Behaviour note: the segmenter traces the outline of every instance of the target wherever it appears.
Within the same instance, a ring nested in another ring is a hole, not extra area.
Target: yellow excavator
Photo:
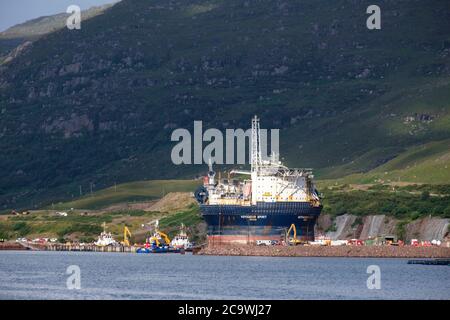
[[[298,239],[297,238],[297,233],[295,224],[291,224],[291,225],[287,232],[286,233],[286,240],[287,244],[292,245],[297,245],[302,243],[302,241]],[[293,232],[293,236],[291,239],[290,234],[292,230]]]
[[[150,238],[150,243],[155,243],[158,247],[162,245],[166,245],[169,246],[171,241],[170,242],[170,238],[164,233],[158,230],[156,230],[155,234],[151,237]],[[162,244],[161,245],[161,240],[164,240],[164,243]]]
[[[130,246],[129,237],[131,238],[131,236],[132,236],[130,231],[127,226],[124,226],[123,242],[121,243],[125,246]]]

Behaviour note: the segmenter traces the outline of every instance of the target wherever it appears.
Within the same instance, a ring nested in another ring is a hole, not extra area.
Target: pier
[[[81,245],[77,244],[44,244],[21,242],[9,242],[7,243],[2,243],[0,246],[0,250],[18,250],[41,251],[63,251],[86,252],[118,252],[135,253],[138,248],[137,246],[125,246],[121,245],[113,246],[99,246],[92,244]]]
[[[392,246],[385,245],[379,246],[285,246],[267,246],[245,245],[218,245],[214,246],[207,246],[201,249],[197,254],[202,255],[246,256],[266,256],[289,257],[348,257],[371,258],[415,258],[424,259],[421,261],[431,261],[426,258],[430,259],[450,261],[450,248],[446,247],[436,247]]]
[[[50,251],[65,251],[88,252],[118,252],[135,253],[138,247],[132,246],[107,246],[85,245],[79,245],[57,244],[46,245],[43,250]]]
[[[420,260],[414,259],[416,260],[410,260],[409,259],[408,264],[414,264],[431,265],[450,265],[450,259],[434,259]]]

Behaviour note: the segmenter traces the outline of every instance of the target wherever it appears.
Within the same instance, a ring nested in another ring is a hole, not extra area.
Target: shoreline
[[[23,251],[28,250],[28,249],[18,243],[12,242],[2,242],[4,243],[0,243],[0,251],[14,251],[12,250]]]
[[[198,255],[223,256],[243,256],[282,257],[330,257],[353,258],[406,258],[439,259],[450,259],[450,247],[435,247],[393,246],[267,246],[245,245],[228,245],[222,245],[208,246],[194,250],[191,254]],[[55,252],[60,251],[71,252],[97,252],[101,253],[114,252],[122,252],[133,253],[133,250],[122,250],[110,248],[100,248],[96,250],[81,250],[77,247],[65,248],[62,250],[54,250],[57,248],[43,247],[37,248],[25,247],[17,243],[0,243],[0,251],[50,251]]]
[[[211,246],[203,248],[195,254],[202,255],[233,256],[255,256],[278,257],[334,257],[375,258],[450,258],[450,247],[422,247],[404,246],[400,247],[396,246],[294,246],[285,247],[283,246],[266,246],[244,245],[222,245],[220,246]]]

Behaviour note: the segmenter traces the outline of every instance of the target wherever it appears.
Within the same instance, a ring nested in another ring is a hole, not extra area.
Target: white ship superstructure
[[[263,159],[261,153],[260,127],[259,120],[256,116],[252,119],[251,142],[251,166],[250,171],[242,170],[231,170],[226,179],[217,178],[210,161],[208,175],[204,179],[204,185],[197,190],[195,195],[200,205],[202,214],[208,225],[208,240],[224,242],[255,242],[262,239],[278,240],[293,223],[299,232],[299,238],[309,240],[314,239],[314,227],[316,220],[322,209],[318,193],[314,187],[312,169],[290,169],[281,163],[277,154],[273,154],[267,159]],[[250,179],[231,179],[234,174],[246,176]]]

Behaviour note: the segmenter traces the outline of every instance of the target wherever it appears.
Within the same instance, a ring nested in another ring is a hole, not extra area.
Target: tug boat
[[[180,231],[172,240],[170,244],[173,248],[185,250],[187,251],[192,250],[193,245],[189,240],[189,238],[186,231],[186,227],[182,224],[181,223]]]
[[[116,240],[115,240],[110,232],[106,232],[106,225],[107,224],[103,223],[103,230],[95,243],[96,246],[103,246],[101,247],[108,246],[112,246],[117,244]]]
[[[136,250],[136,253],[176,253],[180,252],[180,249],[171,247],[171,242],[168,236],[163,232],[159,230],[158,225],[159,227],[159,223],[157,220],[155,226],[155,231],[151,237],[147,239],[145,246]]]

